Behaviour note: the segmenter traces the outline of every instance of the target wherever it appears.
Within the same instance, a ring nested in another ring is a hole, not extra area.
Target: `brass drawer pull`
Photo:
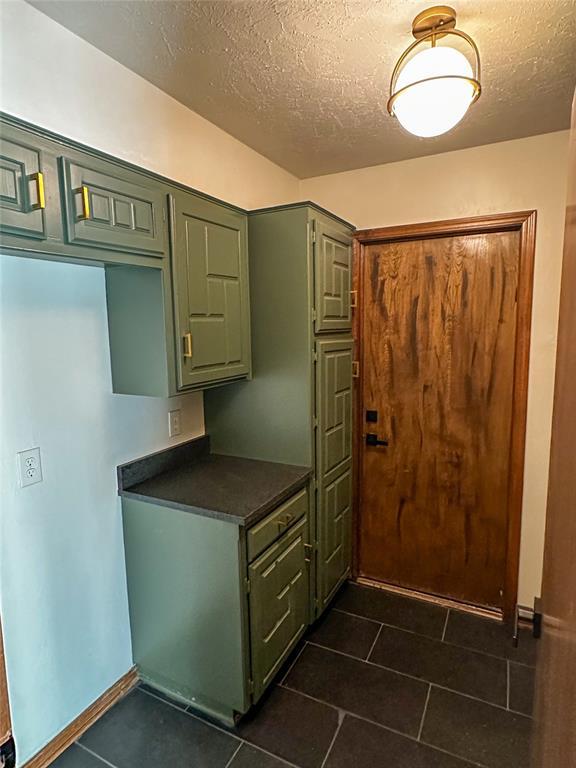
[[[277,522],[279,530],[282,530],[287,526],[294,520],[294,515],[291,513],[287,513],[284,518],[280,518]]]
[[[358,305],[357,302],[357,290],[351,290],[350,293],[350,308],[352,309],[356,309]]]
[[[86,185],[82,185],[77,191],[81,196],[82,207],[82,211],[79,217],[82,220],[88,220],[91,218],[90,205],[89,189]]]
[[[45,195],[44,180],[43,173],[39,171],[35,173],[30,176],[30,180],[36,182],[37,196],[37,203],[31,206],[32,210],[41,210],[45,209],[46,205],[45,200]]]
[[[183,357],[188,359],[193,357],[192,334],[189,332],[183,335],[184,346]]]

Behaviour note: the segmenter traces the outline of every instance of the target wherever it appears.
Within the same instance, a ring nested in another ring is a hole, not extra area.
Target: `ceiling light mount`
[[[412,25],[412,34],[418,40],[429,33],[435,31],[438,38],[445,34],[444,30],[453,29],[456,25],[456,13],[454,9],[449,6],[443,5],[438,5],[430,8],[418,14],[414,19]]]
[[[456,28],[456,13],[450,6],[435,6],[417,15],[412,24],[412,33],[416,40],[402,53],[393,71],[390,84],[390,95],[387,107],[390,115],[396,117],[409,132],[422,137],[437,136],[453,128],[464,116],[469,106],[479,98],[481,91],[481,76],[480,57],[477,45],[470,36]],[[472,55],[474,69],[466,56],[450,45],[437,46],[437,40],[452,36],[465,42]],[[424,47],[429,41],[431,48]]]

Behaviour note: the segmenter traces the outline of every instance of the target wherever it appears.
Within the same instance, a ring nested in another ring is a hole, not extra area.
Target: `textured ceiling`
[[[419,139],[408,134],[385,112],[390,74],[397,57],[411,41],[410,28],[413,16],[433,3],[413,0],[194,0],[187,2],[164,0],[29,0],[34,6],[223,129],[298,176],[305,177],[361,167],[563,129],[569,126],[570,105],[576,79],[576,0],[453,0],[458,14],[458,27],[473,35],[481,51],[484,94],[452,132],[434,139]]]

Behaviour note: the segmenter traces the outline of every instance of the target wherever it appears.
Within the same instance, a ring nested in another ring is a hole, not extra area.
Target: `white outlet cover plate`
[[[26,487],[43,481],[41,461],[40,448],[35,448],[17,453],[17,462],[19,479],[21,487]]]
[[[169,411],[169,436],[173,437],[181,434],[181,410],[180,409]]]

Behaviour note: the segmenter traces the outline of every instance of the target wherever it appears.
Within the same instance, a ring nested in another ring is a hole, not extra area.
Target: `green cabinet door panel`
[[[25,141],[10,140],[3,136],[0,140],[0,231],[7,234],[22,235],[29,238],[42,239],[46,237],[45,226],[43,178],[40,151],[27,145]]]
[[[315,283],[315,306],[316,312],[315,333],[342,331],[350,330],[352,322],[351,307],[352,249],[352,240],[349,230],[316,219],[315,226],[314,261]]]
[[[239,528],[233,524],[146,502],[122,498],[122,512],[133,657],[143,679],[232,726],[235,712],[245,712],[249,705],[248,685],[249,655],[247,649],[247,599],[244,586],[246,569]]]
[[[308,519],[303,519],[273,545],[259,558],[249,566],[250,594],[250,624],[253,686],[253,702],[258,700],[306,629],[309,619],[309,566],[307,553],[308,533]]]
[[[171,196],[172,222],[172,248],[178,375],[180,388],[246,376],[250,371],[250,344],[246,216],[216,203],[204,200],[193,195],[179,194]]]
[[[102,249],[116,250],[160,258],[164,257],[167,247],[166,198],[163,189],[157,184],[136,173],[103,161],[91,160],[86,165],[63,158],[61,163],[66,237],[69,243]]]
[[[326,604],[335,590],[348,574],[351,561],[351,505],[352,425],[352,377],[353,341],[350,337],[332,338],[316,341],[317,362],[316,367],[316,474],[318,487],[316,528],[317,546],[317,596],[320,611]]]
[[[317,514],[318,518],[317,595],[319,611],[323,610],[344,580],[349,576],[351,564],[351,535],[352,517],[351,512],[352,488],[351,469],[349,469],[326,485],[321,485],[319,489]]]
[[[327,483],[351,465],[352,449],[352,379],[353,341],[349,336],[338,339],[330,339],[316,341],[317,360],[316,371],[316,413],[318,425],[317,432],[317,473],[319,482]]]

